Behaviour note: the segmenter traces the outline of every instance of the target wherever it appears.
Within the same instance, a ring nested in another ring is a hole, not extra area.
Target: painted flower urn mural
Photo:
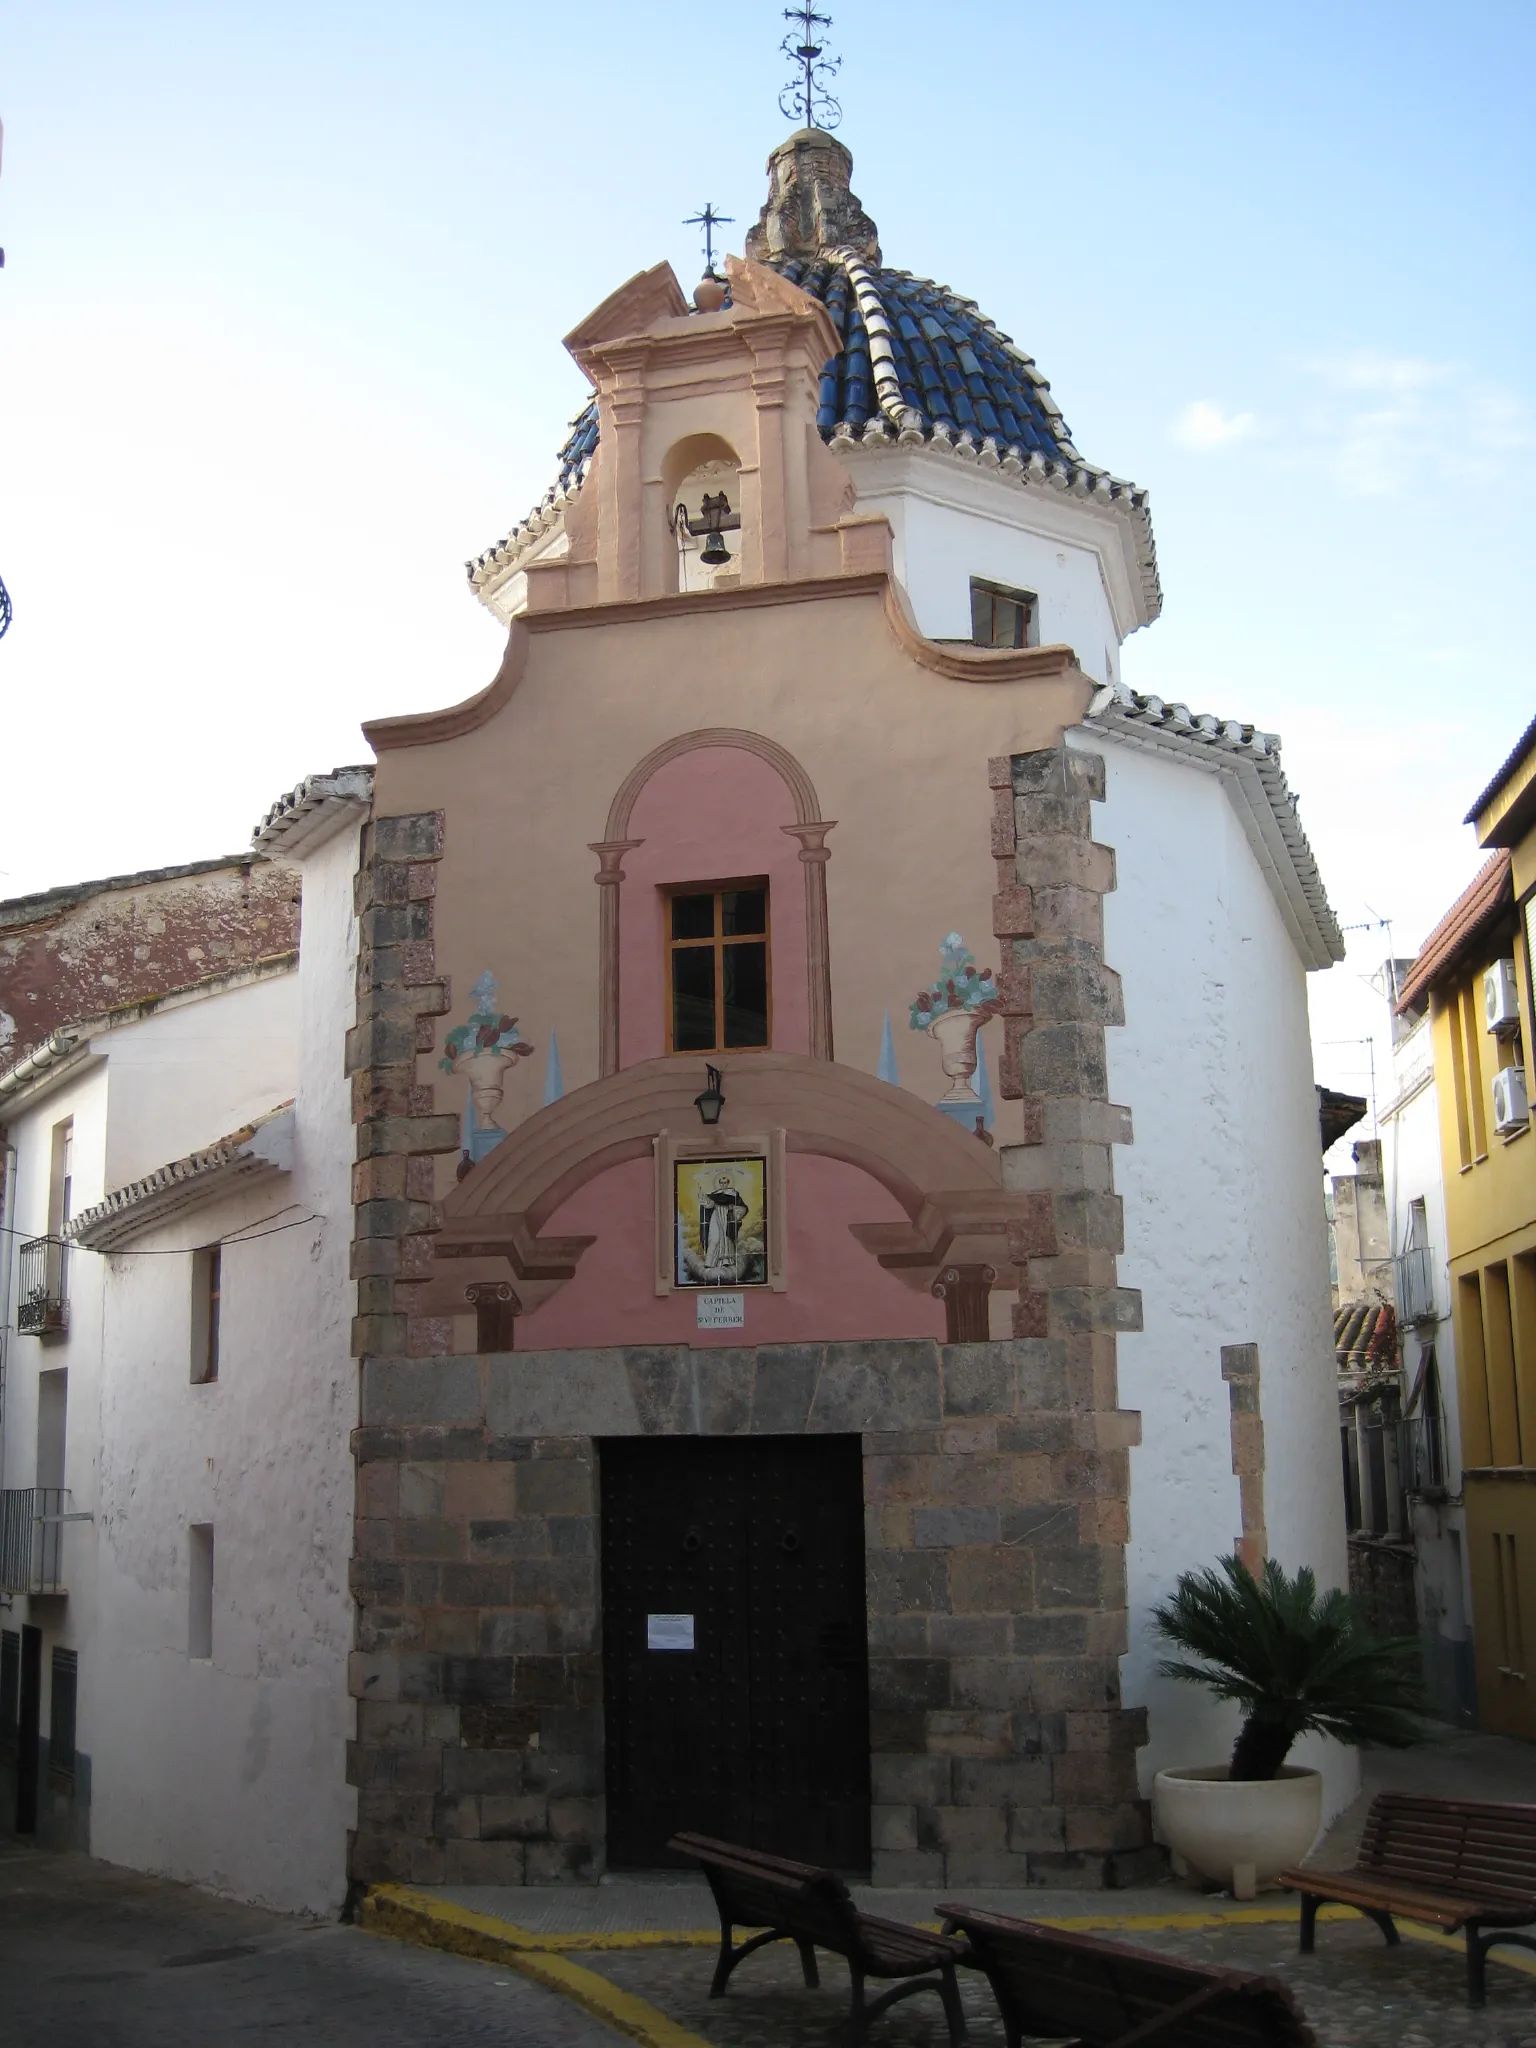
[[[1001,1009],[999,992],[990,969],[980,969],[959,932],[950,932],[941,943],[941,974],[914,998],[909,1017],[910,1029],[926,1031],[938,1045],[943,1073],[951,1085],[936,1107],[967,1122],[984,1110],[983,1100],[972,1085],[978,1062],[977,1036],[982,1026]]]
[[[495,978],[487,970],[475,983],[471,992],[476,1004],[467,1021],[448,1032],[440,1065],[443,1071],[468,1078],[475,1119],[481,1128],[502,1131],[494,1115],[502,1102],[505,1072],[517,1059],[531,1055],[536,1048],[519,1037],[517,1019],[498,1011]]]

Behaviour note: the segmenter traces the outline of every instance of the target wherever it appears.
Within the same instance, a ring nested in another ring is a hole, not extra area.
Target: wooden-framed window
[[[970,583],[973,643],[984,647],[999,648],[1022,648],[1039,644],[1038,601],[1034,594],[973,578]]]
[[[705,1053],[768,1047],[771,1031],[767,879],[744,879],[709,886],[679,885],[664,892],[668,1053]]]

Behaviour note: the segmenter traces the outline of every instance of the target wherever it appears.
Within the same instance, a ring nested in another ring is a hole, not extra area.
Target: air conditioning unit
[[[1502,959],[1494,963],[1484,974],[1483,985],[1486,1030],[1503,1037],[1519,1029],[1519,1016],[1515,962],[1511,959]]]
[[[1495,1128],[1500,1135],[1507,1134],[1525,1127],[1529,1121],[1528,1098],[1524,1068],[1512,1065],[1497,1072],[1492,1079],[1492,1094]]]

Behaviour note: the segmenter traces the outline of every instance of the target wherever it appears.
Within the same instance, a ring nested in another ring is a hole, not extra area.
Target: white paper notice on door
[[[696,1298],[698,1328],[743,1328],[745,1321],[745,1295],[739,1292],[711,1291],[698,1294]]]
[[[647,1630],[647,1649],[654,1651],[693,1651],[695,1647],[694,1618],[693,1614],[648,1614],[646,1618]]]

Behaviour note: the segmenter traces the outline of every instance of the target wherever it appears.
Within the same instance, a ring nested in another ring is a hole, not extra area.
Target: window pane
[[[763,934],[766,930],[766,891],[761,889],[724,892],[722,930],[725,937],[737,934]]]
[[[673,1018],[673,1046],[676,1051],[706,1051],[715,1049],[717,1042],[715,1032],[714,948],[710,947],[691,947],[672,952]]]
[[[715,898],[712,893],[694,895],[677,895],[672,897],[672,939],[677,940],[712,938],[715,932],[714,912]]]
[[[767,947],[760,942],[727,945],[723,948],[725,1027],[724,1045],[728,1048],[764,1047],[768,1044],[767,983]]]

